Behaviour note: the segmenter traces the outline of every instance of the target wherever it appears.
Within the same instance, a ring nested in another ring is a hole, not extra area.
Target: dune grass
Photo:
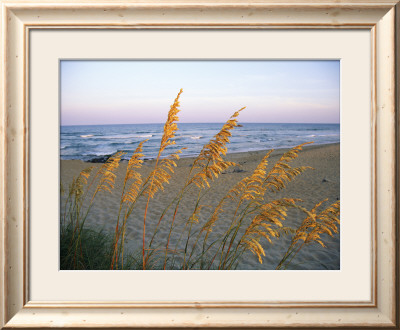
[[[290,235],[291,239],[289,247],[279,263],[275,265],[276,269],[286,269],[304,246],[312,244],[319,244],[324,247],[323,236],[338,234],[340,207],[340,200],[323,209],[324,199],[310,210],[306,209],[300,199],[284,198],[274,199],[275,192],[284,190],[287,184],[311,167],[305,166],[292,167],[291,162],[296,159],[306,143],[296,146],[283,154],[273,166],[269,168],[269,158],[273,150],[269,151],[251,174],[238,182],[224,195],[214,207],[202,203],[203,199],[212,185],[217,185],[219,176],[229,168],[239,165],[225,159],[232,131],[238,126],[238,118],[243,108],[235,112],[221,128],[219,132],[204,146],[191,165],[183,187],[172,196],[169,203],[153,223],[149,234],[149,216],[155,195],[163,193],[165,186],[169,184],[183,148],[168,152],[175,143],[175,134],[178,129],[179,100],[182,89],[170,108],[154,166],[148,175],[144,177],[139,173],[143,163],[143,146],[147,140],[141,142],[129,159],[121,192],[114,191],[116,171],[125,153],[117,152],[95,171],[93,166],[84,170],[71,182],[67,191],[61,189],[65,201],[61,209],[61,269],[199,269],[208,270],[237,268],[243,256],[249,251],[262,263],[266,246],[284,235]],[[115,231],[111,234],[97,232],[84,225],[98,194],[120,194],[119,212],[108,216],[115,221]],[[127,223],[132,220],[139,198],[145,201],[144,215],[141,224],[141,251],[125,251]],[[296,209],[304,215],[301,225],[296,229],[284,225],[290,209]],[[193,212],[189,215],[180,213],[181,204],[189,190],[196,192],[197,198],[191,200]],[[224,226],[224,235],[213,235],[214,226]],[[176,225],[178,218],[184,218],[184,227]],[[167,236],[158,234],[166,228]]]

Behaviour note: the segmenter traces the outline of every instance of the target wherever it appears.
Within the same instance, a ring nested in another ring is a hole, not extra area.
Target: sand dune
[[[340,199],[340,144],[331,144],[329,145],[309,146],[305,147],[293,164],[310,166],[314,168],[303,173],[287,186],[283,192],[266,194],[266,199],[270,200],[282,197],[303,199],[304,206],[310,209],[318,202],[327,198],[326,206]],[[218,178],[200,202],[206,206],[200,216],[200,222],[206,220],[208,209],[216,205],[224,194],[237,182],[250,174],[265,155],[266,151],[254,151],[242,153],[228,154],[227,158],[239,164],[240,167],[230,168]],[[318,244],[313,244],[303,248],[291,265],[291,269],[340,269],[340,234],[334,237],[324,236],[323,239],[328,247],[324,248]],[[124,176],[127,162],[122,162],[117,172],[117,179],[113,194],[103,193],[99,194],[95,204],[87,220],[86,225],[112,233],[115,229],[116,217],[119,205],[122,183]],[[178,165],[169,184],[165,186],[165,191],[157,194],[150,203],[146,233],[152,233],[162,211],[176,195],[186,180],[193,158],[183,158],[178,161]],[[266,254],[261,265],[256,257],[250,252],[243,257],[237,269],[274,269],[286,250],[290,242],[290,237],[286,236],[274,240],[272,245],[265,241],[264,245]],[[143,197],[138,202],[134,212],[128,221],[126,234],[127,242],[127,248],[132,252],[141,248],[143,216],[146,201]],[[92,165],[98,168],[102,164],[91,164],[76,160],[61,160],[61,179],[65,187],[83,169]],[[176,226],[182,226],[194,209],[194,204],[198,195],[198,189],[193,187],[183,199],[176,218]],[[163,219],[161,230],[157,238],[160,242],[167,239],[172,211],[171,209]],[[305,216],[297,211],[291,211],[284,225],[296,228]],[[219,225],[214,228],[213,235],[219,236],[226,227],[227,219],[222,218]],[[140,171],[143,175],[147,175],[154,166],[154,160],[147,160]],[[269,169],[276,162],[285,150],[277,150],[271,155]],[[179,235],[173,235],[170,247],[175,247],[179,239]],[[182,243],[177,247],[183,249]]]

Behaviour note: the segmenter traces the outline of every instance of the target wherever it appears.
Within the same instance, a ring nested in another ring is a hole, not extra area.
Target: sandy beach
[[[314,168],[301,174],[282,191],[278,193],[267,193],[264,199],[268,201],[284,197],[289,198],[299,198],[304,201],[303,206],[310,209],[318,202],[327,198],[326,207],[340,199],[340,144],[334,144],[306,146],[297,159],[293,162],[293,166],[310,166]],[[226,158],[241,166],[230,168],[217,179],[201,201],[206,206],[200,214],[200,223],[206,221],[208,209],[217,205],[219,201],[234,184],[245,177],[250,175],[267,151],[252,151],[248,152],[228,154]],[[292,262],[290,269],[334,270],[340,268],[340,235],[336,234],[333,238],[326,235],[322,236],[326,249],[315,243],[304,247]],[[115,188],[112,194],[103,192],[96,197],[96,201],[87,219],[86,225],[96,229],[111,233],[115,230],[116,220],[127,162],[123,161],[117,171],[117,176]],[[170,181],[163,192],[157,193],[154,199],[150,201],[149,210],[146,226],[147,239],[150,239],[155,225],[164,209],[176,195],[186,180],[193,158],[181,158]],[[290,242],[290,236],[284,236],[274,240],[272,245],[263,240],[266,255],[263,259],[263,264],[259,263],[257,257],[249,252],[243,258],[237,269],[274,269],[284,254]],[[144,210],[146,203],[146,198],[140,198],[127,224],[126,241],[128,251],[134,252],[141,248]],[[66,187],[81,170],[90,166],[98,168],[102,164],[94,164],[76,160],[62,160],[60,165],[62,183]],[[183,225],[194,209],[199,189],[193,186],[183,199],[177,215],[176,222],[177,228]],[[163,243],[167,237],[172,214],[171,209],[163,219],[161,230],[156,239]],[[291,211],[284,225],[297,228],[305,217],[298,211]],[[144,176],[148,175],[154,166],[154,160],[146,160],[139,172]],[[278,149],[271,154],[268,168],[270,169],[286,149]],[[224,227],[224,219],[220,218],[221,225],[214,226],[213,235],[222,234]],[[175,247],[179,235],[172,237],[171,247]]]

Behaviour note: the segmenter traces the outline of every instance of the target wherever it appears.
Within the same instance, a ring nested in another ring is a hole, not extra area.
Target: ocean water
[[[144,158],[151,159],[157,156],[163,131],[163,124],[127,124],[125,125],[95,125],[61,126],[60,133],[60,153],[61,159],[77,159],[88,161],[120,151],[127,151],[127,160],[140,142],[148,139],[143,148]],[[274,149],[294,147],[299,144],[312,141],[316,144],[326,144],[340,142],[340,124],[287,124],[253,123],[241,123],[242,127],[235,128],[232,132],[231,142],[228,146],[228,152],[239,152]],[[223,123],[178,123],[178,130],[176,136],[176,145],[170,147],[165,151],[165,155],[184,146],[188,148],[182,152],[182,157],[194,156],[198,154],[202,148],[222,127]]]

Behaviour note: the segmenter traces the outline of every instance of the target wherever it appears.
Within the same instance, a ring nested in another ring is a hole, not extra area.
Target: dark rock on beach
[[[88,160],[87,162],[92,163],[104,163],[112,156],[110,155],[105,155],[103,156],[95,157]]]
[[[105,163],[112,155],[111,153],[110,155],[106,155],[92,158],[86,161],[86,162],[93,163]],[[124,161],[128,161],[125,159],[121,159],[122,163]]]

